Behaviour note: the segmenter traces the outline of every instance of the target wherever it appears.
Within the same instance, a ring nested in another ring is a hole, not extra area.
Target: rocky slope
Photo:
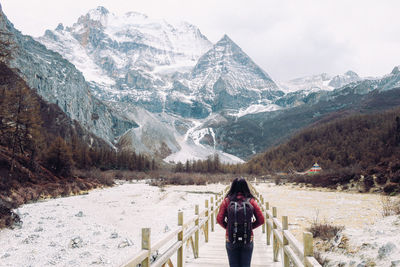
[[[90,83],[93,90],[98,97],[104,100],[123,102],[142,106],[152,112],[161,112],[165,106],[165,91],[177,86],[170,77],[189,70],[196,64],[197,59],[212,46],[209,40],[193,25],[183,22],[174,25],[163,20],[152,19],[143,14],[132,12],[125,13],[121,16],[117,16],[103,7],[90,10],[87,14],[80,17],[77,22],[70,27],[65,27],[61,24],[53,31],[47,30],[44,36],[38,39],[42,43],[48,48],[58,52],[75,65]]]
[[[161,112],[166,111],[183,117],[204,118],[213,112],[228,108],[246,108],[255,103],[268,104],[278,96],[283,95],[267,73],[259,67],[226,35],[214,45],[193,25],[183,22],[174,25],[163,20],[152,19],[142,14],[130,12],[120,16],[111,13],[103,7],[98,7],[81,16],[73,26],[65,27],[61,24],[53,31],[49,30],[38,40],[48,48],[60,53],[82,71],[97,96],[104,100],[122,102],[141,106],[151,112]]]
[[[127,120],[122,116],[117,115],[107,106],[92,95],[82,73],[77,70],[74,65],[69,62],[59,54],[50,50],[30,37],[23,35],[13,27],[11,23],[0,9],[0,29],[1,33],[0,38],[3,41],[10,42],[10,46],[12,59],[9,63],[9,67],[18,69],[20,74],[31,88],[35,89],[40,96],[48,102],[57,104],[72,120],[76,120],[86,129],[97,135],[110,143],[118,136],[122,134],[128,129],[136,125],[132,122]]]

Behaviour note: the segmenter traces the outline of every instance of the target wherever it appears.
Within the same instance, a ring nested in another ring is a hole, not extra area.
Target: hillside
[[[325,123],[338,118],[342,118],[353,114],[365,114],[383,111],[400,106],[400,89],[396,88],[386,91],[375,90],[365,94],[358,93],[355,89],[345,87],[342,91],[332,92],[338,95],[331,96],[325,100],[321,100],[317,103],[313,103],[305,104],[289,109],[247,115],[234,120],[233,119],[216,130],[216,141],[221,150],[225,151],[243,158],[248,158],[257,153],[262,153],[268,148],[281,144],[287,140],[298,131],[319,123]],[[313,93],[308,96],[308,98],[318,97],[319,94]]]
[[[323,123],[315,124],[295,135],[287,142],[271,149],[251,159],[247,164],[250,171],[255,173],[285,171],[292,170],[303,171],[310,167],[314,162],[318,162],[324,170],[333,170],[348,167],[359,168],[363,170],[373,167],[383,162],[397,162],[400,157],[400,108],[382,113],[363,115],[354,115],[347,117],[337,119],[327,123]]]

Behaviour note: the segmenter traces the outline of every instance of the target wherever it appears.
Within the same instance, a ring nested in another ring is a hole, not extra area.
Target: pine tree
[[[71,170],[73,165],[72,154],[70,149],[66,143],[61,137],[57,137],[48,150],[46,154],[45,160],[45,164],[49,170],[60,176],[68,177],[71,173]]]
[[[12,89],[3,91],[2,93],[4,97],[2,101],[0,109],[1,130],[1,142],[7,144],[10,148],[12,152],[12,156],[11,173],[13,170],[16,154],[20,153],[30,157],[31,161],[34,161],[42,141],[41,126],[42,122],[40,116],[40,108],[37,99],[26,85],[22,82],[17,82]]]
[[[220,172],[220,164],[221,166],[220,159],[218,153],[215,153],[214,156],[214,170],[218,172],[219,170]]]

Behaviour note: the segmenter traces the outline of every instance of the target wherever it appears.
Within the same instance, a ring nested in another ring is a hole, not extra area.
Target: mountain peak
[[[343,74],[347,75],[345,76],[358,77],[359,77],[357,73],[351,70],[349,70]]]
[[[395,66],[392,71],[391,74],[395,75],[400,73],[400,66]]]
[[[63,31],[64,29],[64,25],[61,23],[59,23],[55,30],[58,31]]]
[[[232,42],[231,38],[226,34],[225,33],[221,39],[222,40],[226,40]]]
[[[214,45],[219,46],[223,46],[230,45],[232,44],[237,46],[227,34],[223,34],[225,35]]]
[[[79,18],[78,21],[79,22],[83,20],[87,21],[88,20],[97,21],[101,22],[102,21],[108,16],[109,12],[106,8],[102,6],[99,6],[95,9],[93,9],[89,10],[87,14]]]
[[[105,15],[109,13],[108,9],[106,9],[106,8],[102,6],[98,6],[95,10],[94,8],[95,11],[103,15]]]

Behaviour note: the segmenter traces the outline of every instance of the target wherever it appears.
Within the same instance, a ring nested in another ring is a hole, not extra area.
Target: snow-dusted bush
[[[381,201],[382,210],[381,212],[383,217],[394,215],[399,215],[400,213],[400,201],[398,200],[394,200],[393,197],[387,196],[382,196]]]

